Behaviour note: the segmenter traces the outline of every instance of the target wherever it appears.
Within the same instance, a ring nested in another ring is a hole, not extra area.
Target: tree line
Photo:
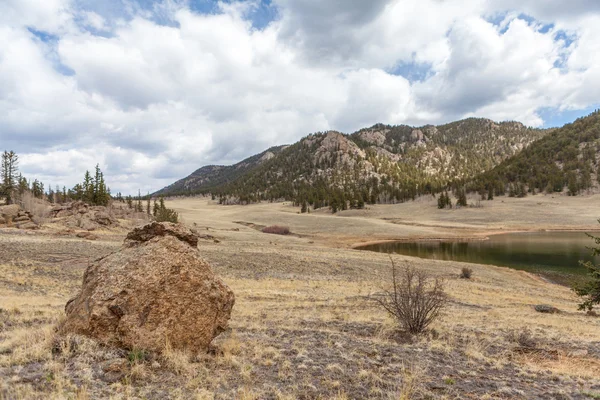
[[[158,221],[178,222],[178,214],[173,210],[166,207],[162,197],[158,200],[154,199],[154,206],[150,207],[151,195],[142,197],[139,191],[134,204],[134,197],[130,196],[124,197],[119,193],[115,196],[111,196],[111,191],[105,182],[104,175],[97,163],[93,174],[86,170],[82,182],[76,184],[73,188],[67,189],[65,185],[61,190],[57,185],[54,189],[49,185],[46,191],[44,184],[36,179],[29,181],[19,173],[19,156],[13,151],[3,151],[0,167],[0,197],[4,197],[6,204],[19,203],[25,193],[30,193],[35,198],[47,200],[54,203],[64,203],[70,201],[82,201],[93,206],[107,206],[113,201],[127,202],[129,208],[140,212],[144,212],[153,217]],[[142,204],[143,199],[147,200],[145,210]]]

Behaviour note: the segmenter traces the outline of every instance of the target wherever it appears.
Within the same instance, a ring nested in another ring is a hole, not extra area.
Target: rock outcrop
[[[91,231],[97,229],[115,227],[119,225],[117,220],[107,208],[102,206],[91,206],[81,201],[76,201],[63,205],[57,205],[52,208],[50,212],[50,217],[58,219],[67,227],[76,228]]]
[[[213,338],[227,328],[234,301],[234,293],[212,271],[209,265],[201,259],[197,248],[198,238],[193,232],[181,225],[154,222],[129,232],[122,249],[94,262],[85,271],[81,292],[66,304],[66,318],[60,332],[81,334],[94,338],[103,344],[129,349],[134,348],[161,352],[167,343],[174,349],[183,349],[195,352],[206,351]]]
[[[0,227],[5,226],[12,227],[20,229],[37,229],[40,227],[33,220],[33,216],[30,212],[22,210],[19,205],[13,204],[12,205],[0,206]]]

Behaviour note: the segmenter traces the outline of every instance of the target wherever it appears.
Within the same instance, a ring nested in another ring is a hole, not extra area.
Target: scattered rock
[[[106,226],[110,226],[117,223],[116,219],[111,216],[107,213],[103,211],[97,211],[94,216],[93,221],[101,225]]]
[[[25,222],[17,223],[16,226],[19,229],[31,230],[32,229],[39,229],[39,226],[36,224],[30,221]]]
[[[30,218],[27,216],[19,216],[12,220],[16,223],[21,222],[30,221]]]
[[[90,232],[88,231],[83,231],[85,232],[80,232],[76,234],[77,237],[82,238],[89,240],[96,240],[98,237]]]
[[[538,312],[543,313],[548,313],[552,314],[556,313],[560,313],[560,310],[554,306],[542,304],[541,305],[537,305],[533,308]]]
[[[206,351],[214,337],[226,329],[234,301],[234,295],[230,288],[214,275],[209,265],[201,259],[197,249],[198,237],[182,225],[155,222],[129,232],[121,250],[93,262],[85,272],[81,292],[66,304],[67,317],[61,328],[61,334],[76,333],[92,337],[104,344],[127,349],[135,348],[158,352],[163,350],[167,341],[173,349],[185,349],[195,352]]]
[[[6,224],[7,221],[6,220],[4,217],[0,216],[0,225],[2,225]]]
[[[113,383],[117,382],[121,380],[125,377],[129,370],[129,365],[128,361],[122,358],[117,358],[106,361],[101,364],[101,368],[103,373],[101,379],[105,382],[109,383]]]
[[[97,224],[92,221],[89,217],[85,216],[77,218],[76,219],[76,227],[89,231],[91,231],[95,230],[98,226]]]
[[[588,355],[588,350],[584,349],[578,349],[580,350],[575,350],[570,352],[569,355],[572,357],[584,357]]]

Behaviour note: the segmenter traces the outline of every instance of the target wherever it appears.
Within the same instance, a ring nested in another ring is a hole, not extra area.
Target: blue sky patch
[[[576,110],[564,110],[562,111],[557,108],[543,108],[539,110],[539,115],[544,121],[543,128],[560,127],[566,124],[574,121],[578,118],[587,116],[596,110],[600,105],[600,104],[597,105],[588,107],[588,108]]]
[[[423,63],[419,63],[412,61],[414,62],[402,62],[400,63],[390,70],[386,71],[391,74],[404,77],[412,83],[426,80],[426,79],[432,75],[431,66],[430,64]]]

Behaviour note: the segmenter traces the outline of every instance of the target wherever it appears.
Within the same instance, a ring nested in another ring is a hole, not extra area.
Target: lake
[[[564,277],[584,276],[588,270],[579,264],[579,260],[592,260],[591,251],[586,247],[595,246],[594,241],[582,232],[525,232],[494,235],[489,236],[489,240],[475,241],[431,241],[409,242],[392,242],[363,246],[358,249],[388,253],[393,253],[429,259],[448,260],[481,264],[489,264],[509,267],[541,274],[555,281],[564,281]],[[600,235],[600,232],[589,232],[594,235]],[[596,257],[595,261],[600,263],[600,257]]]

